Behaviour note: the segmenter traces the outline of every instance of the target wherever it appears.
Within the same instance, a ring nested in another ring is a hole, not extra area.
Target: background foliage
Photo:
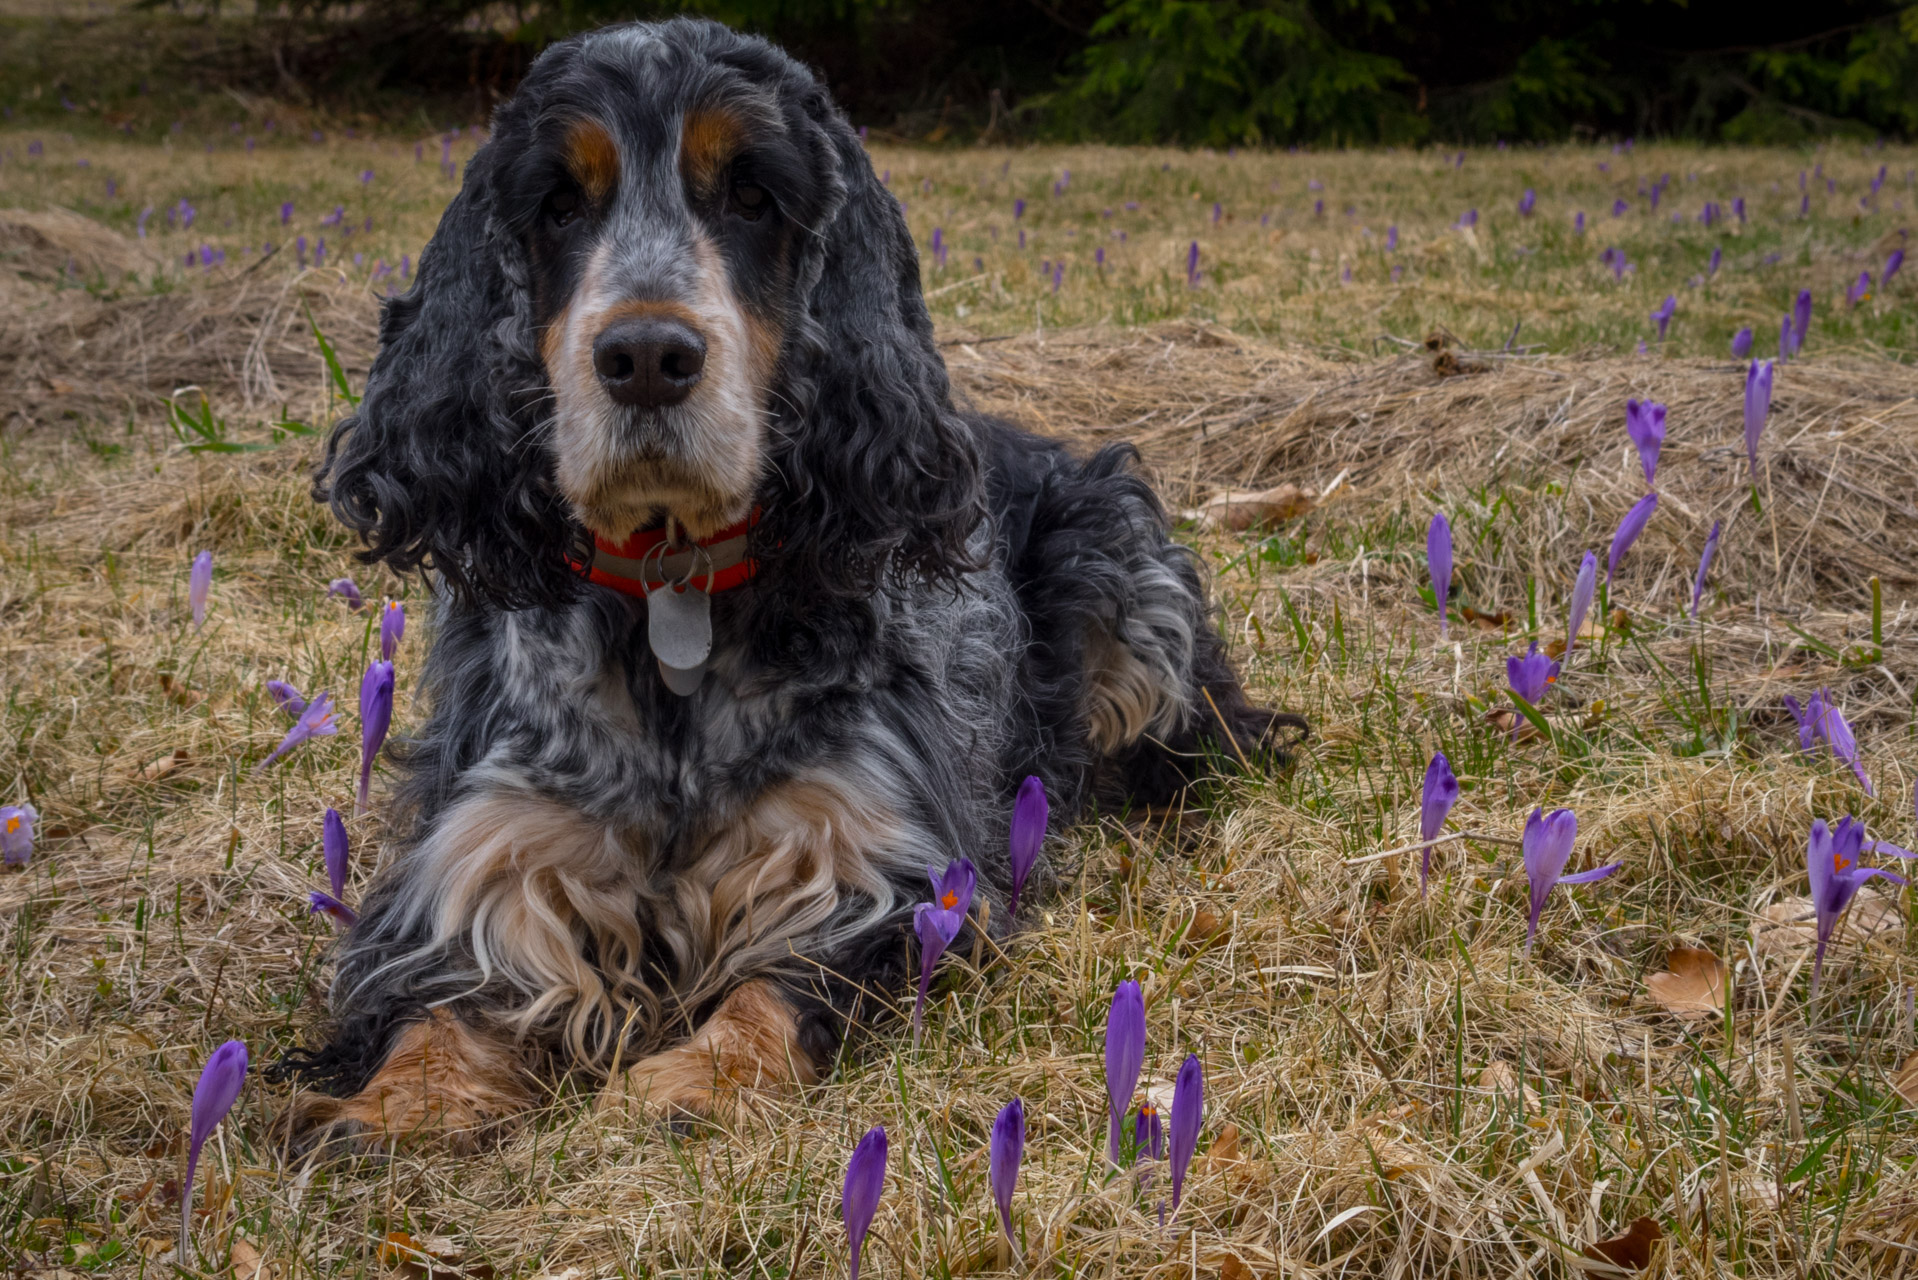
[[[1523,141],[1602,135],[1653,135],[1740,142],[1789,142],[1829,133],[1908,136],[1918,129],[1918,5],[1892,0],[1840,0],[1817,6],[1758,6],[1722,0],[985,0],[959,4],[914,0],[545,0],[507,5],[491,0],[293,0],[250,15],[145,2],[178,20],[173,42],[159,41],[145,79],[187,80],[390,114],[392,95],[449,101],[475,117],[510,89],[546,42],[604,22],[694,11],[772,36],[821,69],[859,121],[916,138],[974,137],[1234,145]],[[95,81],[98,64],[79,63],[63,78],[40,46],[48,18],[13,43],[16,57],[54,74],[61,92],[25,103],[42,107]],[[66,25],[88,29],[107,19],[93,16]]]

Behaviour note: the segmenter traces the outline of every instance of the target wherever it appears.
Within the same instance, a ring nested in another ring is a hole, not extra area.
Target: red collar
[[[623,542],[615,543],[595,534],[595,556],[588,574],[590,581],[641,598],[671,582],[714,594],[739,586],[753,577],[758,565],[747,555],[750,530],[760,514],[757,508],[747,518],[714,533],[711,537],[678,544],[676,549],[668,547],[666,527],[638,530]]]

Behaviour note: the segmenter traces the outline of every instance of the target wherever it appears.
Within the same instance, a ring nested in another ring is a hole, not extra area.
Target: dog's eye
[[[771,207],[771,197],[763,187],[748,182],[737,182],[732,185],[730,192],[730,201],[733,211],[747,220],[759,220]]]
[[[545,208],[546,214],[555,226],[563,227],[576,220],[579,210],[579,198],[577,192],[570,190],[559,190],[547,197]]]

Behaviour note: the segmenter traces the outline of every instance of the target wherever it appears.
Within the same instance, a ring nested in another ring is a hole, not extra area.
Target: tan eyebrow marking
[[[682,123],[680,162],[682,174],[698,192],[711,194],[725,166],[744,144],[746,137],[745,123],[731,111],[697,108],[688,113]]]
[[[564,141],[563,152],[567,168],[591,200],[601,202],[618,186],[620,165],[617,146],[612,136],[602,124],[595,120],[584,119],[572,124]]]

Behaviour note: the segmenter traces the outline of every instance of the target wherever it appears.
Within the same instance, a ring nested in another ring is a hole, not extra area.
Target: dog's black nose
[[[594,367],[603,386],[615,402],[643,409],[655,409],[682,402],[701,378],[707,347],[702,338],[684,323],[658,318],[619,320],[601,333],[594,345]]]

